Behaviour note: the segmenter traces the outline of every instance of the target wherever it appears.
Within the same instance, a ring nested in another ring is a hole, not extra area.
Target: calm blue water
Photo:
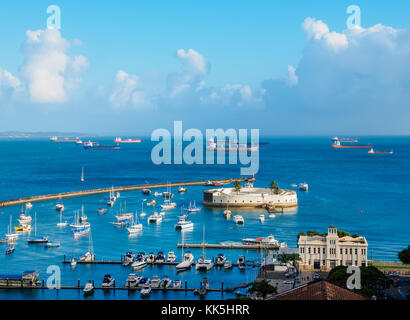
[[[410,137],[365,137],[360,142],[372,143],[379,149],[394,149],[395,155],[368,155],[365,149],[335,150],[330,147],[330,139],[323,138],[266,138],[270,145],[261,147],[259,172],[256,176],[256,186],[265,187],[274,178],[282,188],[288,188],[290,184],[306,181],[309,185],[309,192],[298,194],[299,206],[297,210],[260,223],[258,217],[262,211],[241,210],[246,225],[240,227],[224,219],[221,210],[204,209],[189,218],[195,223],[194,230],[184,232],[186,242],[202,243],[202,225],[206,226],[206,241],[210,243],[225,241],[240,241],[244,237],[256,237],[274,234],[278,240],[287,242],[289,246],[296,247],[296,237],[300,230],[327,231],[327,226],[333,224],[346,231],[366,236],[369,244],[369,258],[389,260],[397,260],[397,252],[409,245],[410,217]],[[238,177],[240,165],[208,166],[169,165],[160,167],[152,164],[150,155],[153,144],[146,139],[141,144],[123,145],[120,151],[86,150],[72,143],[52,143],[47,140],[26,141],[16,140],[0,140],[0,200],[43,194],[104,187],[173,181],[196,180]],[[61,263],[64,255],[79,257],[88,250],[88,237],[75,240],[68,228],[58,230],[59,214],[55,209],[56,201],[33,203],[32,216],[37,212],[37,233],[61,242],[61,248],[45,249],[40,245],[27,245],[27,236],[21,236],[12,255],[4,256],[4,245],[1,245],[0,262],[0,273],[19,273],[30,268],[39,270],[41,279],[47,279],[46,269],[50,265],[57,265],[61,267],[63,285],[76,285],[78,278],[83,283],[91,278],[100,284],[104,274],[109,273],[115,277],[118,285],[122,285],[131,270],[118,265],[78,266],[74,269]],[[97,260],[104,259],[117,260],[128,250],[135,252],[175,251],[180,259],[181,252],[175,245],[181,241],[181,233],[173,229],[181,209],[167,212],[161,225],[147,225],[147,217],[141,218],[144,228],[142,234],[129,238],[126,229],[116,229],[112,223],[121,203],[127,205],[127,211],[140,211],[143,197],[140,191],[122,192],[115,206],[102,216],[96,215],[100,200],[106,202],[107,194],[62,200],[65,206],[64,219],[72,223],[74,212],[83,205],[91,223],[94,249]],[[50,290],[27,292],[0,290],[0,299],[83,299],[82,291],[68,290],[57,292]],[[241,273],[235,268],[231,271],[215,270],[207,274],[212,287],[220,287],[223,279],[225,288],[252,280],[258,275],[255,267]],[[173,267],[147,267],[139,273],[149,277],[167,275],[173,279],[187,280],[190,287],[197,287],[203,275],[193,270],[177,275]],[[178,207],[194,199],[201,206],[203,186],[188,187],[188,192],[181,196],[173,189]],[[6,233],[11,214],[15,226],[21,207],[0,208],[0,236]],[[140,299],[140,295],[119,291],[107,294],[97,291],[91,299]],[[198,299],[191,293],[153,292],[150,299]],[[248,259],[260,259],[260,253],[225,250],[226,257],[234,262],[241,253]],[[83,185],[80,181],[81,169],[84,165],[86,181]],[[206,257],[216,256],[220,251],[206,250]],[[221,299],[221,293],[212,293],[206,298]],[[202,250],[191,250],[197,260]],[[145,210],[148,214],[154,210],[147,206]],[[223,298],[232,297],[225,293]]]

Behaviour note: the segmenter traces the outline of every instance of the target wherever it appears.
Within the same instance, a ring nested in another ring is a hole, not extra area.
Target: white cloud
[[[7,98],[12,95],[16,92],[21,89],[21,83],[19,79],[11,74],[10,72],[0,67],[0,101],[3,101],[3,99]]]
[[[319,41],[324,41],[328,48],[336,52],[340,50],[348,48],[348,41],[346,36],[347,35],[335,32],[330,32],[328,27],[323,21],[308,17],[305,20],[302,25],[305,30],[307,34],[309,39],[313,38],[314,40]]]
[[[308,17],[303,24],[308,40],[300,61],[296,69],[288,68],[288,78],[264,81],[262,85],[266,90],[264,98],[267,105],[274,110],[295,115],[295,119],[303,115],[304,121],[302,125],[312,125],[324,130],[334,129],[369,130],[376,133],[382,130],[398,130],[400,121],[410,118],[410,110],[407,104],[410,99],[410,29],[395,29],[389,26],[377,25],[369,28],[357,27],[340,32],[330,31],[327,24]],[[293,80],[293,87],[289,85]]]
[[[66,52],[70,46],[70,42],[62,37],[60,31],[56,29],[47,29],[34,31],[28,30],[26,33],[26,41],[23,46],[23,53],[25,57],[25,61],[21,68],[22,75],[28,83],[28,88],[31,101],[42,103],[59,103],[67,101],[68,97],[67,88],[70,88],[80,81],[79,75],[88,67],[88,62],[86,58],[82,56],[71,57]]]
[[[203,56],[194,50],[189,48],[186,52],[184,49],[179,49],[176,53],[177,58],[179,59],[182,64],[183,71],[189,74],[202,75],[206,75],[209,71],[209,65]]]
[[[142,90],[141,81],[139,77],[135,75],[131,75],[120,69],[115,76],[112,91],[109,98],[110,101],[116,108],[129,106],[140,107],[152,107],[152,102],[149,96]]]

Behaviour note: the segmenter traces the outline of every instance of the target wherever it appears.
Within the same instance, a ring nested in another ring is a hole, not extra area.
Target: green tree
[[[351,236],[350,235],[348,232],[341,230],[337,230],[338,236],[339,238],[347,236]]]
[[[297,236],[298,241],[300,237],[301,236],[305,236],[306,235],[304,231],[303,231],[299,232],[299,234]]]
[[[388,288],[393,282],[383,274],[380,270],[375,267],[371,266],[366,267],[360,267],[361,284],[362,288],[358,290],[353,290],[356,292],[367,296],[371,296],[377,294],[377,290],[384,289]],[[337,266],[330,271],[327,280],[340,286],[346,287],[347,279],[351,275],[347,273],[347,266]]]
[[[239,192],[241,189],[240,183],[237,181],[235,181],[234,184],[234,191]]]
[[[274,180],[273,179],[270,183],[270,188],[275,194],[279,194],[281,191],[281,190],[278,185],[276,181]]]
[[[410,244],[407,249],[404,249],[398,253],[398,257],[403,264],[410,264]]]
[[[264,298],[269,294],[273,294],[277,293],[277,288],[269,284],[266,280],[261,280],[263,281],[257,281],[250,283],[251,287],[247,289],[249,293],[256,293],[260,295]]]

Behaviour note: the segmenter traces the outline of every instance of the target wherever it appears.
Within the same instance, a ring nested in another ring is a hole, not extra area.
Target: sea
[[[367,149],[332,149],[330,137],[262,137],[259,153],[259,170],[255,176],[255,187],[266,187],[275,179],[281,188],[292,189],[291,184],[308,183],[309,192],[298,191],[298,208],[260,222],[259,217],[265,210],[232,209],[233,215],[238,212],[245,218],[243,227],[223,217],[223,209],[204,208],[202,204],[204,186],[188,186],[185,194],[179,194],[176,188],[171,188],[178,208],[167,211],[161,224],[155,225],[146,223],[149,215],[158,210],[164,198],[143,195],[140,190],[122,192],[115,204],[104,216],[96,214],[101,202],[106,205],[108,194],[62,199],[64,205],[63,220],[72,223],[76,212],[83,206],[91,226],[91,237],[74,238],[70,228],[57,228],[60,216],[55,207],[58,200],[34,202],[28,214],[37,216],[37,236],[48,236],[51,241],[60,241],[61,247],[47,249],[42,245],[29,245],[26,240],[34,236],[34,232],[19,237],[14,254],[5,255],[5,244],[0,244],[0,274],[19,274],[27,270],[39,270],[41,280],[47,281],[53,268],[59,267],[62,286],[73,286],[92,280],[99,286],[105,274],[111,274],[116,280],[117,286],[123,286],[132,268],[119,265],[78,265],[74,268],[61,262],[65,259],[78,258],[90,249],[90,238],[97,260],[119,260],[127,251],[153,253],[174,251],[180,261],[182,253],[176,243],[203,243],[241,242],[243,238],[253,238],[274,235],[276,239],[292,248],[297,248],[297,236],[300,231],[314,230],[326,233],[328,226],[333,225],[339,229],[365,236],[368,242],[368,258],[376,260],[398,260],[397,253],[408,246],[410,241],[410,137],[369,137],[360,137],[360,143],[370,143],[378,150],[394,150],[394,154],[370,155]],[[156,183],[234,178],[240,177],[241,163],[220,165],[194,164],[180,164],[158,165],[151,160],[151,150],[157,144],[144,136],[139,144],[122,144],[120,150],[87,150],[72,142],[52,142],[47,139],[0,138],[0,201],[38,195],[99,188]],[[266,253],[253,250],[237,250],[191,249],[196,261],[203,253],[209,259],[221,253],[235,263],[241,254],[254,263],[241,272],[235,267],[228,271],[216,268],[205,274],[190,270],[178,274],[173,266],[148,266],[135,274],[150,278],[155,275],[179,280],[191,287],[198,287],[202,278],[207,277],[212,288],[228,288],[254,281],[259,271],[257,265]],[[139,292],[120,290],[105,292],[98,289],[92,297],[84,297],[81,290],[0,290],[0,299],[141,299]],[[113,226],[115,215],[125,208],[127,212],[136,212],[144,230],[135,236],[129,236],[126,229]],[[189,216],[195,227],[182,233],[174,228],[183,204],[186,208],[193,200],[202,210]],[[0,207],[0,239],[6,234],[12,217],[12,227],[16,226],[22,206]],[[156,291],[151,293],[149,299],[199,299],[191,292]],[[235,293],[208,292],[206,299],[227,299],[235,297]],[[147,216],[139,217],[144,199],[157,201],[157,207],[142,207]],[[104,144],[113,144],[114,137],[93,138]],[[83,167],[85,182],[79,181]],[[165,188],[152,191],[166,191]]]

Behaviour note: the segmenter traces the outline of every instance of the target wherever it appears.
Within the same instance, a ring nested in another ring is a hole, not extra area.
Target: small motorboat
[[[147,258],[146,261],[146,262],[151,264],[155,262],[155,255],[152,253],[150,253]]]
[[[123,266],[127,266],[133,263],[134,261],[135,255],[130,251],[126,253],[124,257]]]
[[[170,263],[175,262],[177,258],[175,254],[175,252],[171,251],[169,253],[168,251],[167,259],[166,261]]]
[[[160,284],[160,288],[165,289],[169,288],[171,286],[172,282],[168,276],[166,276],[161,280]]]
[[[263,214],[262,213],[259,217],[260,222],[264,222],[265,220],[265,215]]]
[[[156,197],[162,195],[162,193],[156,192],[155,191],[153,195]]]
[[[142,194],[146,195],[150,195],[151,194],[151,190],[149,189],[144,188],[143,190],[142,188]]]
[[[217,255],[215,263],[216,266],[224,266],[225,262],[226,262],[226,258],[224,254],[221,253]]]
[[[291,184],[290,186],[293,188],[297,188],[299,186],[296,184]]]
[[[161,279],[157,276],[153,276],[151,280],[151,287],[154,288],[158,288],[160,287]]]
[[[59,211],[64,211],[64,205],[63,204],[59,202],[59,203],[56,204],[56,210]]]
[[[147,202],[147,206],[155,206],[156,205],[156,201],[154,200],[149,201],[151,202]]]
[[[140,292],[142,297],[148,297],[150,294],[152,290],[150,285],[147,285],[143,287],[142,288]]]
[[[126,281],[125,286],[129,288],[133,288],[137,287],[139,280],[140,282],[141,277],[138,278],[134,273],[130,273],[127,278]]]
[[[176,288],[181,288],[182,284],[181,280],[174,280],[172,286],[172,287],[178,289]]]
[[[47,248],[60,247],[60,242],[56,241],[54,242],[49,242],[45,243],[44,247]]]
[[[180,186],[178,189],[178,192],[180,193],[184,193],[188,190],[184,187]]]
[[[70,263],[71,267],[75,268],[73,267],[75,267],[77,263],[73,257]]]
[[[7,255],[13,253],[15,250],[15,246],[13,245],[8,245],[5,249],[5,254]]]
[[[241,271],[244,271],[246,267],[246,260],[244,256],[242,254],[240,257],[239,255],[237,262],[238,266]]]
[[[224,269],[227,270],[232,269],[233,266],[232,261],[226,261],[224,265]]]
[[[147,262],[143,260],[139,260],[134,262],[133,262],[131,266],[134,270],[139,270],[144,268],[147,264]]]
[[[308,191],[308,187],[309,188],[307,183],[303,182],[305,183],[300,183],[299,186],[299,190],[302,191]]]
[[[115,282],[115,280],[110,274],[106,274],[105,276],[104,274],[104,280],[103,278],[102,287],[104,288],[108,288],[113,286]]]
[[[31,209],[32,207],[32,206],[31,202],[27,202],[25,205],[26,209]]]
[[[192,221],[185,220],[185,218],[180,218],[178,222],[175,225],[175,229],[177,230],[181,230],[186,229],[193,228],[194,224]]]
[[[276,218],[276,214],[272,213],[270,215],[269,213],[269,218]]]
[[[158,253],[155,260],[157,262],[165,262],[165,254],[164,256],[163,252],[159,251],[161,252],[158,252]]]
[[[136,261],[144,261],[146,260],[146,256],[144,252],[139,252],[136,257],[135,260]]]
[[[145,286],[151,286],[151,280],[149,278],[143,277],[138,277],[138,281],[137,285],[139,288],[143,288]]]
[[[84,292],[84,296],[90,296],[94,294],[95,288],[93,282],[94,281],[87,281],[87,282],[84,287],[83,292]]]
[[[235,215],[234,218],[234,222],[237,224],[244,224],[244,220],[242,216],[240,215]]]

